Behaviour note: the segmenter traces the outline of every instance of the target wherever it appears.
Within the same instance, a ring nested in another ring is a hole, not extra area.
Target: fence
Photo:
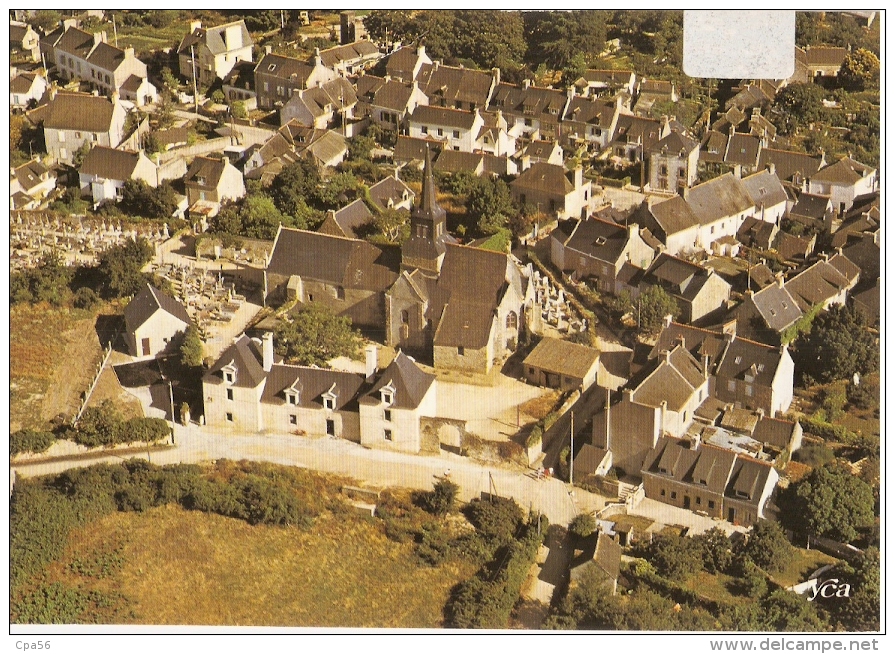
[[[102,360],[98,367],[91,384],[89,388],[85,393],[80,407],[72,424],[76,426],[85,409],[103,371],[112,353],[112,344],[115,339],[113,338],[107,345],[104,351],[104,355]]]

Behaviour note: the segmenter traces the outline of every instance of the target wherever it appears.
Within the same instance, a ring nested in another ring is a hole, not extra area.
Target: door
[[[728,521],[732,523],[736,522],[735,521],[735,509],[733,508],[728,508]]]
[[[331,419],[326,419],[326,433],[331,436],[335,436],[335,422]]]
[[[684,496],[684,501],[683,508],[686,509],[690,509],[691,505],[691,498],[688,496]]]
[[[151,354],[150,345],[150,338],[142,338],[142,355],[147,356]]]

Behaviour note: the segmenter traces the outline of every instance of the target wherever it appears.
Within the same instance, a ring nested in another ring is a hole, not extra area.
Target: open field
[[[12,306],[10,310],[10,430],[15,431],[22,428],[43,428],[58,414],[71,415],[77,408],[78,398],[90,382],[90,377],[101,357],[101,350],[94,326],[95,316],[87,312],[40,304]]]
[[[61,582],[126,595],[132,616],[126,621],[145,624],[247,625],[343,627],[430,628],[442,626],[442,611],[453,585],[475,573],[474,564],[464,563],[432,567],[416,564],[412,543],[396,543],[387,539],[376,521],[353,514],[320,516],[310,531],[288,527],[252,526],[240,520],[168,506],[141,513],[114,513],[72,534],[70,547],[63,559],[54,563],[50,574]],[[109,560],[110,556],[116,563],[110,575],[100,578],[73,573],[72,563]]]
[[[800,548],[794,548],[793,559],[784,571],[772,575],[775,581],[785,587],[791,586],[806,580],[814,571],[823,566],[832,563],[838,563],[837,559],[817,550],[808,550]]]

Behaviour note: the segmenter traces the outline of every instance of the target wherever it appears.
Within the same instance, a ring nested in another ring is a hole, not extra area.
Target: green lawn
[[[800,548],[794,548],[794,555],[792,560],[784,571],[773,574],[773,579],[783,587],[788,587],[806,580],[816,570],[824,565],[838,562],[838,560],[818,550],[808,550]]]

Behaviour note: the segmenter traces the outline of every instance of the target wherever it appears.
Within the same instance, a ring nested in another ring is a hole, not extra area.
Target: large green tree
[[[770,113],[770,118],[777,128],[780,135],[793,135],[810,124],[822,120],[826,115],[826,111],[822,103],[824,96],[824,91],[821,86],[811,83],[797,83],[786,86],[777,95]]]
[[[177,207],[177,195],[169,181],[162,182],[157,188],[153,188],[144,181],[139,179],[128,179],[122,189],[122,198],[120,202],[120,208],[129,215],[151,218],[164,219],[172,216]]]
[[[845,85],[856,90],[862,90],[880,86],[880,59],[872,52],[861,47],[847,54],[840,71],[840,78]]]
[[[681,311],[677,301],[660,286],[652,286],[645,292],[641,293],[634,305],[633,309],[638,319],[639,328],[643,333],[652,334],[658,333],[662,326],[666,315],[671,315],[673,319],[678,317]]]
[[[851,379],[855,373],[862,374],[878,371],[880,364],[880,348],[877,336],[871,331],[865,314],[850,306],[835,305],[829,311],[820,313],[813,322],[810,330],[795,341],[792,355],[795,363],[797,376],[809,376],[817,381],[824,383],[839,379]]]
[[[793,548],[787,539],[782,529],[778,523],[760,519],[752,528],[741,552],[754,563],[761,568],[770,572],[780,571],[786,568],[793,556]]]
[[[275,332],[276,351],[290,362],[300,365],[328,366],[329,360],[341,356],[356,357],[360,351],[361,343],[360,334],[354,329],[348,317],[335,315],[329,307],[318,302],[312,302],[301,306],[291,314],[290,318],[282,320],[277,326]]]
[[[139,292],[147,280],[141,269],[151,260],[153,253],[153,247],[143,238],[128,240],[105,251],[100,257],[98,271],[102,281],[102,291],[105,296],[114,298],[134,295]]]
[[[283,169],[274,179],[270,188],[270,195],[279,210],[286,215],[296,216],[308,208],[307,200],[314,196],[321,181],[319,170],[311,158],[302,158]]]
[[[794,527],[800,531],[849,543],[858,536],[858,530],[873,525],[875,500],[872,488],[865,482],[851,473],[850,469],[840,463],[833,463],[816,469],[809,475],[794,485],[788,498],[790,505],[785,513],[786,519]]]

